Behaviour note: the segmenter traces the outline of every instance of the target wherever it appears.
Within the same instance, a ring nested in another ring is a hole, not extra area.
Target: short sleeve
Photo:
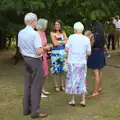
[[[68,48],[70,47],[70,43],[71,35],[68,39],[66,44],[65,47]]]
[[[20,46],[20,31],[18,34],[18,45],[17,45],[20,49],[21,44]]]
[[[91,47],[90,40],[88,40],[87,45],[87,52],[90,51],[91,51]]]
[[[39,34],[39,33],[36,32],[34,40],[34,43],[35,49],[42,47],[42,40]]]

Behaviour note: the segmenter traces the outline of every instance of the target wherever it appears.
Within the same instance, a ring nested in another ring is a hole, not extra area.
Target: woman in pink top
[[[44,19],[39,19],[38,22],[37,27],[36,27],[40,36],[42,40],[43,48],[44,49],[43,56],[43,62],[44,76],[45,79],[48,77],[48,63],[47,56],[47,52],[50,48],[47,44],[47,40],[46,35],[44,31],[46,30],[48,21]],[[41,97],[48,97],[45,95],[49,95],[50,93],[45,90],[43,86]],[[44,80],[43,85],[44,87],[44,82],[46,81]]]

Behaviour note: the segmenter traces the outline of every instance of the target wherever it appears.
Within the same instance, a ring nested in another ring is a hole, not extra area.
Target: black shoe
[[[112,48],[112,50],[116,50],[116,48]]]
[[[35,115],[34,117],[34,115],[30,117],[34,119],[37,118],[43,118],[48,116],[48,114],[46,113],[40,113],[39,115]]]
[[[23,114],[26,116],[32,114],[30,113],[32,112],[27,112]]]

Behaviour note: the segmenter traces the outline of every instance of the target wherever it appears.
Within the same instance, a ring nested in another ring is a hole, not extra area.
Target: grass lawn
[[[85,108],[81,108],[79,104],[81,98],[80,96],[76,96],[77,103],[77,107],[71,107],[68,105],[69,99],[70,101],[70,96],[65,94],[64,92],[57,93],[54,91],[53,84],[53,79],[51,75],[50,75],[48,81],[47,79],[46,86],[47,90],[51,92],[51,95],[47,98],[42,99],[41,102],[41,110],[49,113],[49,116],[43,120],[120,120],[120,69],[119,69],[112,67],[107,67],[102,71],[104,72],[103,85],[103,91],[100,96],[95,99],[91,99],[89,101],[87,98],[87,105]],[[7,57],[0,57],[0,120],[31,120],[31,116],[23,116],[22,100],[23,92],[23,87],[24,83],[23,78],[24,80],[23,73],[23,62],[21,62],[15,66],[13,64],[12,66],[11,58]],[[94,86],[94,81],[90,70],[88,73],[87,85],[88,87],[88,93],[87,95],[91,94]],[[41,118],[37,119],[38,120]]]

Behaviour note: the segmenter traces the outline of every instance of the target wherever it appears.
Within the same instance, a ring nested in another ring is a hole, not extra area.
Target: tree
[[[111,16],[115,16],[117,13],[119,16],[120,7],[119,9],[120,3],[120,1],[118,0],[94,0],[1,0],[0,3],[0,49],[5,48],[6,36],[10,36],[14,34],[16,34],[17,36],[18,31],[22,28],[24,24],[23,20],[24,16],[27,12],[33,12],[37,14],[39,18],[40,17],[43,17],[47,19],[48,19],[50,24],[56,19],[60,18],[66,26],[67,25],[72,26],[74,22],[79,21],[85,22],[86,23],[84,20],[86,19],[87,21],[87,24],[90,24],[91,20],[96,19],[103,20],[103,21],[107,19],[107,18]]]

